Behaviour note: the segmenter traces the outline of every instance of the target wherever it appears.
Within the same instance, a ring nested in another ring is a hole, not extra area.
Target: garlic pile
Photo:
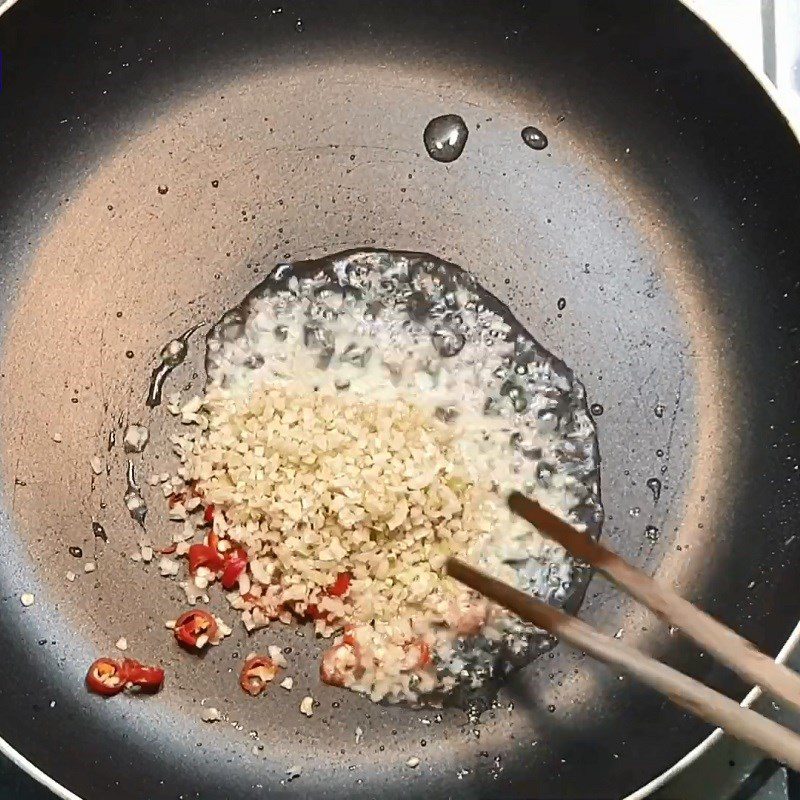
[[[182,464],[179,475],[214,510],[214,532],[247,550],[250,571],[230,598],[251,630],[276,618],[288,623],[298,616],[312,615],[320,632],[329,636],[346,623],[359,629],[362,659],[371,651],[376,672],[383,672],[386,694],[400,696],[421,679],[408,680],[418,665],[407,657],[410,645],[424,640],[431,651],[456,633],[475,632],[486,620],[486,604],[440,572],[449,553],[467,554],[493,526],[494,512],[488,491],[471,480],[456,443],[459,427],[442,422],[429,410],[400,399],[388,404],[287,386],[269,386],[251,393],[212,387],[206,396],[189,401],[180,411],[184,423],[198,426],[197,433],[172,437]],[[343,573],[350,577],[345,590],[333,591]]]

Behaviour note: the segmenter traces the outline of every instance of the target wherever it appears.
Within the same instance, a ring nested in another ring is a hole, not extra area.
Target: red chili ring
[[[266,689],[268,684],[277,673],[277,669],[272,659],[266,656],[254,655],[246,660],[241,671],[239,681],[241,687],[244,691],[252,696],[258,696]],[[257,672],[265,668],[272,673],[269,679]]]
[[[217,550],[209,545],[197,543],[190,546],[188,551],[189,569],[191,574],[196,573],[198,569],[202,566],[208,567],[212,572],[216,572],[224,567],[224,560]]]
[[[349,590],[352,577],[349,572],[339,573],[334,583],[326,588],[326,594],[332,597],[341,597],[346,594]]]
[[[148,666],[142,664],[134,659],[124,659],[121,666],[121,671],[125,684],[129,684],[138,687],[142,692],[153,693],[159,691],[163,684],[164,680],[164,670],[158,667]]]
[[[227,590],[231,590],[235,587],[240,576],[247,570],[248,558],[246,551],[242,547],[238,547],[226,554],[224,570],[221,580],[222,586]]]
[[[175,637],[180,644],[192,650],[203,649],[197,643],[199,638],[204,635],[211,639],[216,635],[218,628],[216,621],[210,613],[200,609],[192,609],[181,614],[175,622],[174,633]]]
[[[113,696],[123,691],[125,684],[121,666],[117,661],[107,658],[99,658],[92,663],[87,673],[85,681],[90,691],[108,697]]]

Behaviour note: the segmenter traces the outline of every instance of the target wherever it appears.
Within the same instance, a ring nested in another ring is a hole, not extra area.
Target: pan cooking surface
[[[476,723],[454,708],[437,713],[374,706],[365,699],[319,684],[313,666],[321,644],[282,627],[262,639],[291,649],[297,688],[255,702],[235,691],[237,661],[253,649],[241,630],[199,662],[176,651],[161,623],[181,605],[179,591],[130,560],[140,535],[121,500],[125,463],[121,447],[106,448],[110,431],[151,421],[150,453],[163,451],[162,416],[144,406],[150,377],[164,343],[196,323],[215,321],[280,261],[314,258],[348,248],[377,247],[430,252],[465,267],[585,383],[600,435],[607,542],[774,653],[797,621],[797,544],[792,537],[796,498],[796,262],[800,235],[792,221],[800,170],[796,143],[757,85],[706,29],[675,3],[655,3],[639,12],[624,4],[301,3],[275,8],[248,0],[203,4],[182,0],[161,6],[33,1],[16,5],[0,22],[5,72],[0,112],[2,265],[2,521],[5,549],[0,578],[5,612],[0,641],[9,664],[0,734],[43,769],[83,797],[260,797],[265,794],[392,797],[413,791],[464,796],[606,797],[626,794],[661,772],[707,734],[709,729],[633,683],[561,646],[533,664],[501,691],[499,704]],[[738,697],[745,687],[595,578],[580,612],[588,621]],[[135,658],[164,661],[168,686],[158,698],[89,698],[81,685],[86,666],[123,634]],[[430,159],[422,135],[430,119],[457,113],[470,129],[464,151],[452,164]],[[202,373],[199,338],[167,381],[181,387]],[[526,146],[520,133],[530,125],[550,142],[542,151]],[[306,689],[321,703],[310,721],[297,711]],[[224,710],[230,721],[206,725],[199,716],[209,704]],[[153,537],[167,525],[153,506],[147,522]],[[303,774],[288,783],[286,770],[298,763]],[[93,521],[102,525],[109,542],[93,535]],[[18,600],[25,591],[37,598],[27,609]]]

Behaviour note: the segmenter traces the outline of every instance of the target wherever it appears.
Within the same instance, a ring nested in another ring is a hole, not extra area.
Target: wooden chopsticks
[[[800,736],[666,665],[596,630],[586,623],[452,557],[446,563],[447,572],[453,577],[518,615],[600,660],[624,670],[699,717],[722,728],[731,735],[767,753],[796,770],[800,770]],[[522,495],[515,493],[508,499],[512,510],[535,525],[540,532],[562,545],[574,556],[591,565],[666,621],[680,629],[742,676],[800,709],[800,676],[761,653],[752,644],[598,543]]]
[[[533,501],[516,492],[510,495],[508,502],[511,510],[536,526],[542,533],[560,544],[571,554],[599,571],[618,587],[629,594],[671,625],[675,627],[736,672],[747,681],[756,684],[800,710],[800,675],[773,660],[748,641],[683,598],[665,585],[658,582],[584,533],[580,532]]]

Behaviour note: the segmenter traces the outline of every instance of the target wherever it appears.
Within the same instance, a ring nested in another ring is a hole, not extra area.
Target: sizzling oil
[[[344,252],[324,259],[277,266],[239,305],[226,312],[207,336],[206,366],[209,382],[229,386],[295,382],[301,377],[310,391],[326,390],[384,402],[400,395],[429,406],[440,419],[454,424],[470,420],[460,445],[482,479],[489,475],[500,505],[509,490],[520,488],[564,516],[597,532],[602,514],[599,496],[599,456],[594,425],[586,404],[584,389],[568,367],[536,341],[499,300],[461,268],[425,254],[372,250]],[[510,517],[481,556],[482,565],[491,571],[511,568],[515,584],[560,606],[571,597],[577,572],[564,551],[535,535],[523,521]],[[530,660],[553,644],[552,638],[529,626],[508,618],[500,644],[482,636],[457,640],[450,658],[437,668],[458,677],[460,690],[467,695]]]

